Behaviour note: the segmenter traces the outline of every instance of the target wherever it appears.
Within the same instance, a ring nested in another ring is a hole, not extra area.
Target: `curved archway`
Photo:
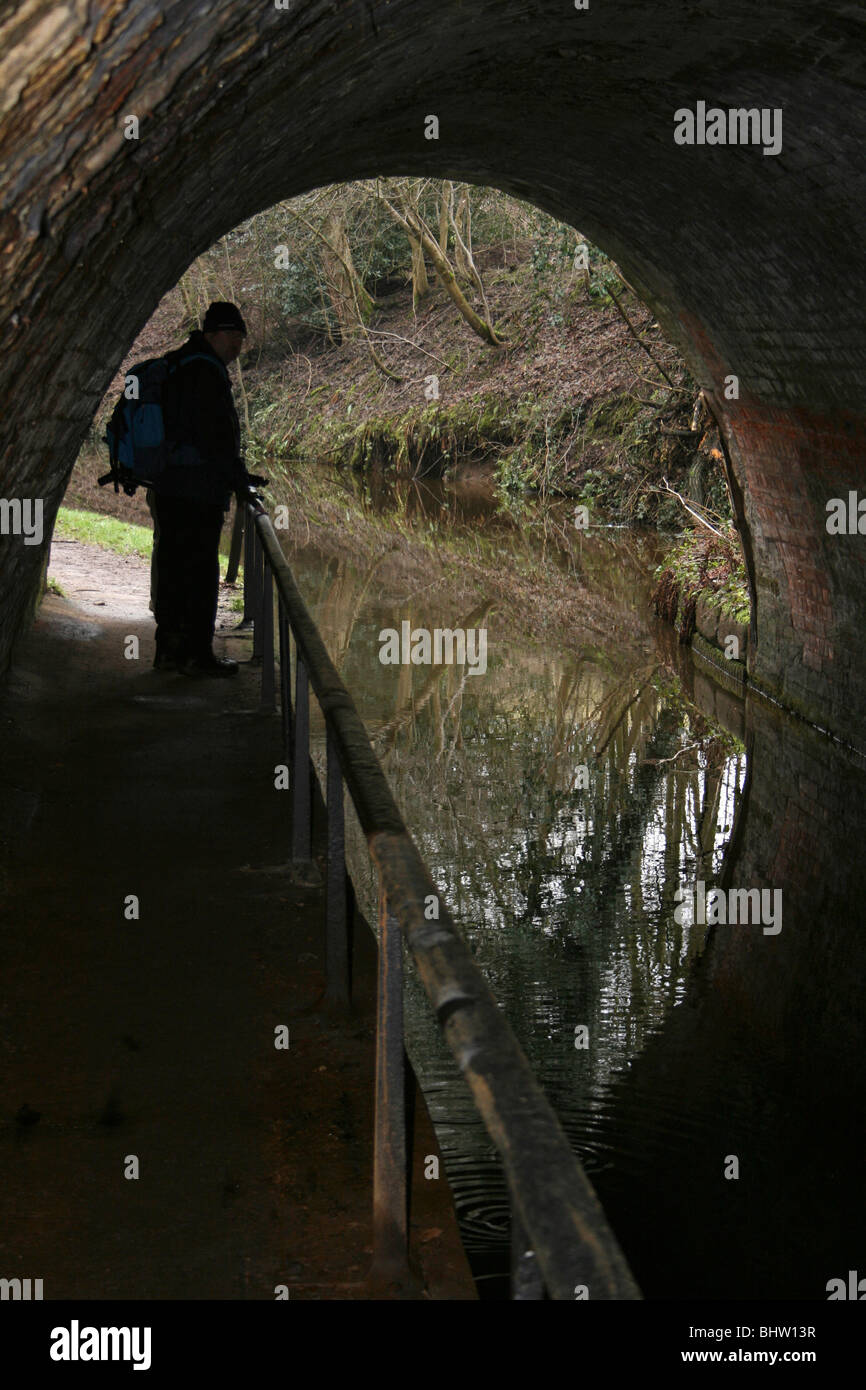
[[[864,269],[858,222],[866,190],[866,110],[857,58],[865,20],[841,0],[816,8],[807,0],[710,0],[684,10],[680,0],[593,2],[585,11],[557,0],[527,7],[519,0],[288,0],[288,10],[262,0],[180,0],[168,7],[146,1],[29,0],[0,23],[0,247],[2,466],[4,497],[44,497],[48,525],[42,550],[4,540],[0,556],[0,666],[35,596],[42,553],[81,440],[117,364],[160,297],[201,250],[249,214],[315,185],[383,173],[423,173],[494,184],[577,224],[618,261],[684,354],[719,416],[727,442],[755,589],[753,679],[784,702],[852,742],[860,742],[858,710],[866,698],[866,648],[856,639],[866,584],[860,537],[827,534],[825,502],[857,488],[866,455]],[[760,146],[677,145],[674,113],[699,103],[782,111],[783,149],[768,156]],[[439,117],[438,140],[424,135],[429,113]],[[737,377],[738,398],[724,395],[727,377]]]

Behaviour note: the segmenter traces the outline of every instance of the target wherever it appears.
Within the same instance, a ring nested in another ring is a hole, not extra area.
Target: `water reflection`
[[[400,514],[409,520],[446,527],[452,532],[460,528],[481,526],[490,531],[505,535],[514,530],[506,499],[497,496],[487,473],[463,474],[458,481],[432,475],[408,477],[380,467],[374,467],[352,476],[353,491],[366,507],[379,515]]]
[[[673,897],[682,882],[716,877],[740,804],[747,766],[743,745],[705,717],[685,695],[678,673],[655,650],[641,613],[647,563],[634,536],[581,538],[579,556],[593,622],[584,632],[571,628],[562,643],[530,644],[483,592],[459,610],[442,593],[404,598],[388,575],[386,556],[362,565],[323,559],[309,549],[291,557],[298,580],[369,730],[405,819],[590,1176],[612,1161],[599,1132],[611,1083],[637,1056],[683,996],[691,970],[706,944],[706,927],[676,924]],[[507,1268],[508,1205],[496,1157],[411,970],[408,1045],[439,1135],[467,1244],[479,1279],[499,1280]],[[487,674],[473,678],[466,667],[383,666],[378,659],[380,631],[407,621],[416,628],[488,626]],[[375,920],[375,888],[364,844],[355,833],[349,862],[368,920]],[[524,544],[507,517],[491,516],[489,510],[455,517],[455,525],[497,525],[506,544]],[[598,640],[598,602],[613,616],[610,641]],[[568,546],[552,544],[537,563],[560,567]],[[316,757],[321,766],[324,752],[320,729]]]

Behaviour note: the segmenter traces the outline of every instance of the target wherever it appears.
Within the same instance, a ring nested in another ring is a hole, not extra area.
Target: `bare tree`
[[[439,246],[443,256],[447,257],[450,225],[452,215],[453,197],[453,184],[447,180],[442,182],[439,205]]]
[[[442,284],[464,319],[476,334],[491,345],[499,348],[507,345],[497,335],[490,319],[489,309],[484,299],[485,317],[480,316],[472,307],[458,284],[455,272],[423,218],[419,206],[413,206],[410,198],[399,188],[380,180],[365,185],[373,197],[377,198],[410,239],[415,238],[431,261]],[[474,279],[477,286],[481,283],[476,269]],[[453,231],[456,225],[452,216],[451,225]]]
[[[375,303],[358,276],[353,260],[343,213],[337,206],[330,206],[321,235],[323,264],[325,269],[329,294],[343,336],[347,338],[357,336],[363,324],[368,321]]]
[[[286,210],[312,233],[324,246],[323,258],[332,271],[331,285],[340,287],[335,291],[341,307],[338,318],[343,336],[363,335],[372,361],[379,371],[393,380],[400,381],[400,376],[392,371],[377,352],[367,330],[367,321],[374,306],[374,301],[363,285],[354,266],[344,218],[329,208],[324,229],[317,226],[292,204],[285,204]],[[341,273],[337,277],[338,266]]]

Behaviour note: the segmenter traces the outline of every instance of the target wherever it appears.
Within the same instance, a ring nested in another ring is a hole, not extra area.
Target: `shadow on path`
[[[0,773],[0,895],[4,905],[0,952],[4,979],[0,1057],[0,1277],[43,1278],[45,1299],[274,1299],[275,1284],[287,1284],[292,1299],[365,1298],[371,1236],[374,942],[356,929],[356,1001],[349,1013],[325,1013],[322,892],[295,886],[287,873],[263,870],[286,863],[289,829],[287,795],[274,790],[274,764],[281,761],[279,718],[258,713],[258,672],[247,666],[236,680],[195,681],[154,672],[146,564],[67,544],[53,556],[52,571],[69,597],[47,596],[0,699],[3,758]],[[445,1184],[419,1181],[425,1154],[438,1153],[423,1103],[418,1103],[413,1243],[431,1297],[474,1297]],[[249,641],[230,632],[238,616],[225,609],[217,649],[245,660]],[[275,1027],[290,1027],[289,1051],[274,1048]],[[139,660],[123,657],[128,635],[140,636]],[[138,1160],[139,1178],[127,1178],[132,1156]]]

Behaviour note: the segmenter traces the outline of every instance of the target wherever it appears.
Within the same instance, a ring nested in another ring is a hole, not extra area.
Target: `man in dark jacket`
[[[239,355],[247,329],[239,310],[232,303],[214,302],[206,311],[202,331],[194,330],[183,347],[173,354],[176,365],[165,390],[164,407],[167,437],[176,445],[173,459],[160,478],[158,489],[149,495],[158,524],[154,547],[156,574],[155,615],[157,625],[155,668],[162,670],[179,670],[190,676],[236,675],[239,663],[217,657],[212,650],[219,590],[219,538],[232,492],[249,480],[240,457],[240,428],[227,367]]]

